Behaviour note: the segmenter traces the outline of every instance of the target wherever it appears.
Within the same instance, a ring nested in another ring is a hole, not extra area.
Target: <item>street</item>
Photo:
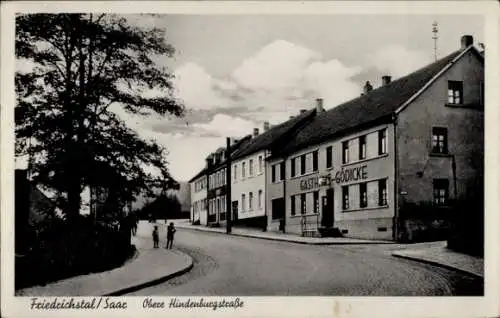
[[[387,252],[393,245],[345,245],[315,246],[248,238],[185,229],[181,229],[176,233],[174,247],[194,258],[194,267],[190,272],[161,284],[137,291],[126,296],[174,295],[179,296],[201,295],[280,296],[292,295],[298,296],[423,296],[482,295],[483,283],[477,279],[449,270],[393,257]]]

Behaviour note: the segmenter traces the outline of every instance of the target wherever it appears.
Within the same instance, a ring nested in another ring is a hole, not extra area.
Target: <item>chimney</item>
[[[253,132],[253,136],[255,137],[259,135],[259,128],[254,128]]]
[[[270,129],[270,125],[269,121],[265,121],[263,125],[263,128],[264,132],[269,130]]]
[[[317,98],[316,101],[316,113],[319,113],[324,111],[323,104],[323,99],[321,98]]]
[[[473,45],[473,36],[469,35],[463,35],[461,38],[461,48],[464,49],[470,46],[471,45]]]
[[[300,114],[304,114],[307,110],[305,109],[300,109]]]
[[[210,155],[206,158],[206,164],[207,168],[210,168],[211,167],[213,163],[213,159],[212,154]]]
[[[364,86],[364,90],[363,88],[364,94],[365,94],[369,92],[373,89],[373,86],[371,85],[369,81],[367,81]]]
[[[385,76],[382,76],[382,85],[384,86],[390,83],[391,81],[391,76],[387,75],[383,75]]]

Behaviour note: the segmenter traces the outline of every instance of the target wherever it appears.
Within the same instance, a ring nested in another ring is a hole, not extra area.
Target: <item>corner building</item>
[[[396,240],[412,231],[402,216],[403,210],[410,206],[432,206],[433,211],[450,209],[453,200],[465,196],[482,172],[484,145],[484,56],[474,48],[471,36],[462,36],[460,50],[393,82],[389,76],[382,77],[382,85],[374,90],[368,82],[361,96],[331,109],[317,114],[313,120],[298,131],[281,150],[268,158],[267,187],[268,229],[303,235],[327,235],[337,231],[348,237],[373,239]],[[476,214],[484,211],[471,211],[471,218]]]

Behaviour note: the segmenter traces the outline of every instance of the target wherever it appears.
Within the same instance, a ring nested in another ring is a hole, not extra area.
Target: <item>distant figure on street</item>
[[[158,248],[159,246],[159,241],[158,226],[154,226],[154,229],[152,233],[154,245],[154,248]]]
[[[132,219],[133,224],[132,225],[132,232],[134,236],[136,235],[137,231],[138,223],[139,219],[138,218],[138,214],[137,216],[134,212]]]
[[[167,228],[167,243],[166,247],[168,250],[168,248],[172,249],[172,246],[174,238],[174,234],[176,231],[175,227],[173,222],[171,222]]]

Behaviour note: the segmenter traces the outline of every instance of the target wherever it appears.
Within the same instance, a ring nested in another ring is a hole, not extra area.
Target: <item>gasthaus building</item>
[[[446,210],[452,200],[465,195],[467,187],[480,173],[484,147],[484,112],[483,93],[484,63],[483,56],[473,45],[472,36],[462,36],[460,49],[433,63],[393,82],[389,76],[382,76],[382,85],[375,89],[367,81],[363,95],[325,112],[319,99],[314,119],[302,127],[280,150],[267,158],[267,187],[268,230],[307,235],[333,235],[337,231],[348,237],[394,240],[401,239],[409,231],[401,221],[400,214],[403,208],[412,204],[426,204]],[[281,174],[277,178],[277,169]]]

